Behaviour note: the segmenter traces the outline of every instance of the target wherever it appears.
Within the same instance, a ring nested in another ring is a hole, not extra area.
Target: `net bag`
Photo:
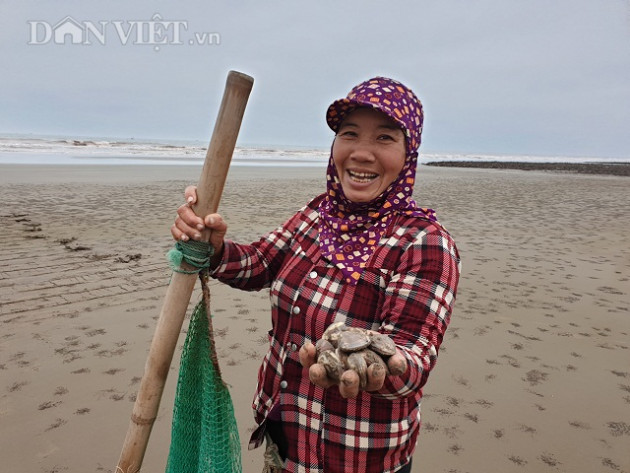
[[[193,310],[181,358],[173,415],[171,434],[171,442],[167,464],[166,473],[242,473],[240,441],[232,402],[228,388],[222,379],[215,348],[209,304],[209,291],[205,271],[201,271],[200,275],[203,297]],[[171,262],[179,257],[168,254]]]

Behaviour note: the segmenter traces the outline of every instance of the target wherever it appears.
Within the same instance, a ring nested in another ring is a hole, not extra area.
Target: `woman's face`
[[[368,202],[379,196],[398,176],[404,166],[406,155],[405,137],[401,128],[390,118],[382,112],[368,108],[359,108],[349,114],[339,128],[333,146],[333,160],[345,195],[351,202]]]

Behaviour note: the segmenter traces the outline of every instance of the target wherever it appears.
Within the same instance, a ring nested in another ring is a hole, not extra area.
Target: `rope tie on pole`
[[[174,246],[167,254],[167,258],[173,271],[188,274],[201,273],[209,268],[211,259],[215,249],[207,242],[190,240],[189,242],[177,241]],[[182,268],[182,262],[196,269],[190,270]]]

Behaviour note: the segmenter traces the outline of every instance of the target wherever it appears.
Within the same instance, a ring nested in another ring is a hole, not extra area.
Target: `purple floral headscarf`
[[[384,192],[372,201],[359,203],[350,201],[344,194],[331,153],[327,170],[327,194],[319,206],[320,222],[320,251],[341,270],[349,284],[356,284],[370,257],[374,252],[381,238],[387,231],[396,215],[406,215],[436,222],[435,212],[430,209],[419,208],[412,198],[423,120],[422,104],[412,91],[396,80],[376,76],[358,85],[351,90],[347,97],[333,102],[327,110],[327,124],[336,133],[347,115],[361,107],[373,108],[386,114],[400,126],[406,138],[406,160],[400,173]]]

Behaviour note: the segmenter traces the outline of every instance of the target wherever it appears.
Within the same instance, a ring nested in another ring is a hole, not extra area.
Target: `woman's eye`
[[[345,137],[356,137],[357,135],[357,133],[355,131],[347,130],[339,133],[340,136]]]
[[[394,140],[393,136],[387,134],[383,134],[378,137],[378,140],[385,141],[392,141]]]

